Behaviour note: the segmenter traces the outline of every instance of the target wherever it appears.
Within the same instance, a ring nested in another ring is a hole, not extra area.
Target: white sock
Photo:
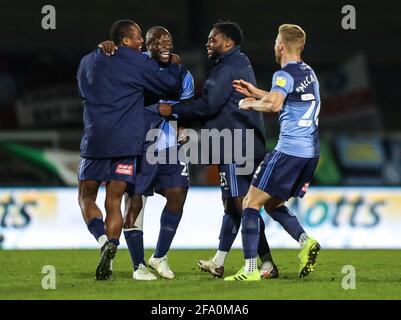
[[[301,234],[299,238],[299,243],[302,248],[303,245],[309,237],[307,234],[307,232],[306,234],[305,232]]]
[[[223,266],[225,261],[226,255],[227,257],[228,252],[218,250],[215,255],[213,259],[212,258],[213,263],[214,263],[219,266]]]
[[[98,238],[98,242],[100,246],[100,247],[104,247],[103,246],[108,240],[108,239],[106,235],[103,235]]]
[[[245,266],[244,271],[250,273],[248,272],[252,272],[257,269],[257,259],[256,257],[254,258],[246,259],[245,262]]]

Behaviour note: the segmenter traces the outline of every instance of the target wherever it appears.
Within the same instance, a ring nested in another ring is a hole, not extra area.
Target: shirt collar
[[[288,65],[291,64],[303,63],[301,62],[303,61],[289,61],[283,66],[281,67],[283,68]]]
[[[216,64],[221,61],[231,56],[240,52],[240,46],[238,45],[234,47],[227,52],[217,57],[215,64],[216,62]]]

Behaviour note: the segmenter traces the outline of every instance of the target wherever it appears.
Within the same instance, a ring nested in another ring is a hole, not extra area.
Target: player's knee
[[[129,213],[136,216],[139,214],[143,207],[143,205],[141,201],[135,201],[131,200],[130,203],[128,210],[128,214]]]
[[[264,208],[267,213],[272,216],[273,220],[276,212],[277,213],[276,211],[281,212],[288,212],[288,208],[285,205],[285,201],[278,199],[272,198],[264,204]]]
[[[106,189],[106,200],[108,200],[110,202],[117,201],[121,201],[124,195],[124,189],[116,190],[110,189]]]
[[[85,186],[82,186],[79,190],[78,197],[78,201],[81,208],[84,207],[87,202],[95,202],[97,190],[92,189]]]
[[[82,193],[81,192],[80,190],[78,196],[78,201],[79,205],[81,208],[82,210],[84,206],[84,197]]]
[[[284,221],[288,221],[288,219],[294,218],[290,213],[287,207],[285,206],[275,206],[267,207],[267,209],[265,205],[265,211],[269,214],[272,219],[280,223]]]
[[[166,207],[170,212],[177,213],[182,213],[183,211],[183,206],[184,204],[180,202],[181,203],[172,201],[166,203]]]
[[[182,213],[186,198],[187,193],[185,189],[185,192],[181,190],[177,190],[176,192],[170,192],[166,193],[166,200],[167,198],[166,208],[171,212],[178,213]]]
[[[119,213],[121,209],[121,205],[122,197],[117,197],[109,195],[106,195],[105,203],[104,206],[105,206],[106,212],[110,213],[115,211],[116,209]]]
[[[235,206],[225,205],[224,208],[224,213],[233,217],[233,219],[241,219],[242,214],[242,210],[240,210]]]
[[[239,217],[240,218],[242,214],[242,205],[243,201],[235,201],[238,199],[228,198],[230,199],[225,199],[223,202],[225,214],[229,214],[235,217]]]
[[[252,208],[258,210],[259,210],[262,208],[263,204],[264,203],[262,203],[248,194],[247,194],[244,199],[243,202],[243,208]]]

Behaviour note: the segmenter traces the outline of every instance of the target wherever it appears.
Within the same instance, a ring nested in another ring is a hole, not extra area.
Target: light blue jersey
[[[176,130],[167,119],[163,119],[159,126],[162,132],[157,141],[157,150],[159,151],[168,148],[173,147],[177,145],[177,134]],[[193,77],[189,71],[188,71],[184,78],[183,77],[181,92],[180,100],[186,100],[192,98],[194,95],[194,82]],[[166,100],[161,100],[160,103],[166,103],[174,105],[180,101]]]
[[[320,150],[318,128],[318,117],[320,109],[320,105],[319,82],[312,68],[303,62],[299,62],[291,61],[273,75],[273,78],[271,91],[275,91],[280,92],[286,96],[281,110],[279,114],[280,130],[280,134],[278,143],[275,149],[289,155],[305,158],[314,158],[319,157]]]

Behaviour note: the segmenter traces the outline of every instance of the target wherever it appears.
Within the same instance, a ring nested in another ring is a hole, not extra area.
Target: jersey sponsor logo
[[[303,187],[302,190],[303,193],[306,193],[309,187],[310,183],[308,182],[306,182]]]
[[[300,82],[299,86],[297,86],[296,91],[297,93],[301,92],[305,92],[306,88],[312,83],[316,81],[316,80],[312,74],[307,76],[306,76],[304,80]]]
[[[276,83],[275,81],[276,85],[277,85],[281,87],[285,87],[287,80],[285,77],[278,76],[276,79]]]
[[[133,164],[128,165],[126,164],[118,164],[116,169],[115,172],[117,174],[119,174],[133,176],[133,171],[134,167]]]
[[[315,96],[312,94],[302,94],[301,96],[301,100],[303,101],[307,101],[316,100]]]

